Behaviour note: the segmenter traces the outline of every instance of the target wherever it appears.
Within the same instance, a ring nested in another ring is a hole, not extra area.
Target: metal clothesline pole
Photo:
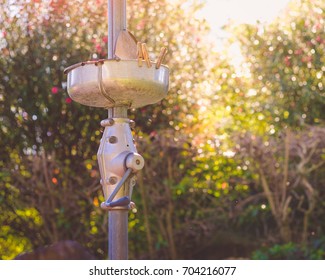
[[[113,260],[124,260],[128,259],[128,210],[124,209],[118,209],[116,210],[109,211],[108,216],[108,259]],[[108,59],[115,59],[115,53],[116,43],[120,32],[121,31],[126,29],[126,0],[108,0]],[[110,108],[108,114],[116,118],[125,117],[114,113],[114,108]]]
[[[126,30],[127,25],[126,20],[126,0],[108,0],[108,59],[113,59],[114,57],[117,38],[118,38],[120,31],[125,30]]]
[[[97,154],[98,162],[105,202],[101,203],[101,208],[108,211],[108,257],[112,260],[128,259],[128,211],[136,206],[131,200],[133,188],[136,183],[136,175],[144,166],[144,159],[137,151],[131,130],[132,123],[127,116],[127,109],[136,108],[156,103],[161,100],[167,95],[169,82],[169,70],[167,66],[161,65],[165,52],[161,53],[153,68],[148,56],[140,55],[137,42],[125,41],[125,34],[133,35],[126,32],[126,0],[108,0],[108,59],[104,60],[81,62],[68,67],[63,72],[68,75],[67,86],[69,95],[74,101],[84,105],[108,109],[108,118],[101,121],[101,125],[105,127]],[[136,47],[138,57],[129,56],[129,51],[134,52]],[[118,49],[125,51],[116,56],[117,41],[119,40]],[[147,61],[147,67],[142,67],[143,60]],[[142,53],[145,49],[145,44],[141,45]]]
[[[128,260],[128,209],[122,208],[118,208],[116,209],[111,209],[108,213],[108,260]],[[113,114],[114,108],[109,108],[109,117],[117,118],[124,117],[118,114]],[[123,184],[122,188],[127,188],[128,180]],[[128,109],[122,108],[126,111]]]

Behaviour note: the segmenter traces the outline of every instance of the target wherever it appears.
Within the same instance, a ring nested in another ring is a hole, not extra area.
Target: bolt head
[[[116,136],[112,136],[110,137],[109,138],[109,143],[114,144],[118,142],[118,138]]]
[[[114,176],[110,177],[108,180],[109,184],[114,185],[117,183],[117,178]]]

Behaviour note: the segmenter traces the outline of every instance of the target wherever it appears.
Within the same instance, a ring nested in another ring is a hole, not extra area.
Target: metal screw
[[[142,162],[139,160],[140,159],[136,160],[136,164],[138,165]]]
[[[108,181],[111,185],[115,185],[117,182],[117,178],[113,176],[109,178]]]
[[[118,138],[116,136],[112,136],[110,137],[109,138],[109,143],[114,144],[118,142]]]

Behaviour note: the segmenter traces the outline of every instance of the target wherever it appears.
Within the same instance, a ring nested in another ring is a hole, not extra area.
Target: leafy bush
[[[276,260],[320,260],[325,259],[325,238],[324,236],[320,238],[312,241],[306,244],[301,244],[290,242],[282,245],[278,244],[272,247],[264,248],[254,251],[252,255],[252,259],[257,260],[269,260],[267,259]]]

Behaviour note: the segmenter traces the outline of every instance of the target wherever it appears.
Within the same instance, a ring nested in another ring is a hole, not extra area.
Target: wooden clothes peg
[[[164,60],[167,53],[168,52],[166,47],[162,47],[159,55],[157,59],[156,65],[155,68],[158,69],[159,69],[163,61]]]

